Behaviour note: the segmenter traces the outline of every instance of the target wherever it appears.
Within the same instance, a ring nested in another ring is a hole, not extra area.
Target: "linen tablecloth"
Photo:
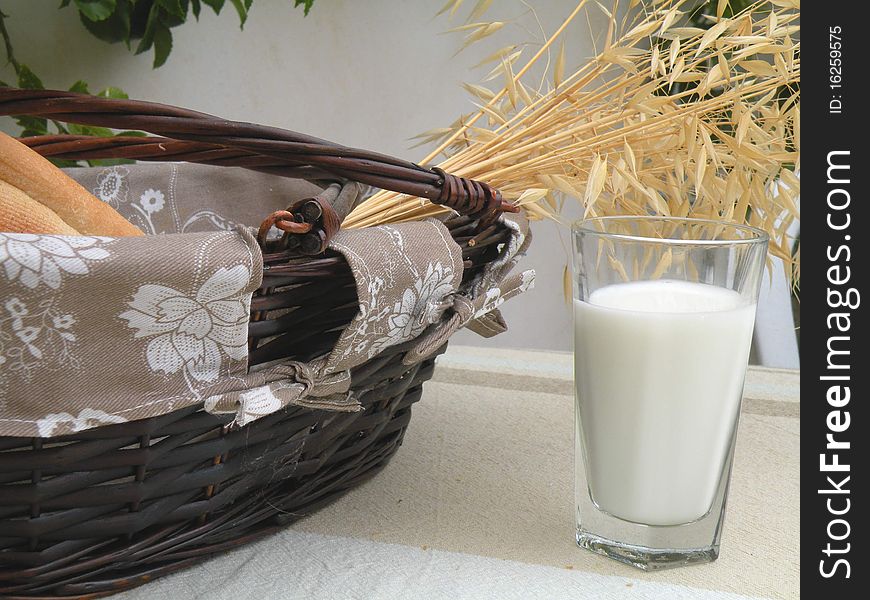
[[[798,372],[753,368],[749,372],[719,561],[710,564],[647,574],[577,548],[573,539],[573,407],[570,354],[454,347],[445,354],[415,411],[402,448],[384,471],[340,500],[272,537],[115,597],[122,600],[161,598],[225,600],[344,599],[386,600],[411,599],[487,600],[522,599],[695,599],[798,598],[799,575],[799,377]]]

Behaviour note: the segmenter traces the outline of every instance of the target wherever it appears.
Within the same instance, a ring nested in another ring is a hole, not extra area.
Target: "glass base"
[[[618,542],[578,529],[576,535],[577,544],[583,548],[645,571],[655,571],[684,566],[713,562],[718,558],[719,550],[718,544],[702,548],[680,549],[669,549],[651,548],[622,543]]]

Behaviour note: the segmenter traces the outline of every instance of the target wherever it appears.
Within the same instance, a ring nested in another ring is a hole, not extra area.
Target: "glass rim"
[[[602,216],[580,219],[572,223],[571,230],[576,232],[614,239],[647,243],[660,242],[669,242],[674,245],[695,245],[704,246],[750,244],[769,243],[770,236],[764,231],[755,227],[731,221],[721,221],[713,219],[688,217],[629,215],[614,215],[612,216]],[[597,230],[587,226],[593,223],[622,222],[633,222],[631,221],[648,222],[668,222],[701,225],[711,225],[723,227],[749,234],[747,237],[729,240],[713,240],[687,239],[667,237],[651,237],[647,235],[619,233]]]

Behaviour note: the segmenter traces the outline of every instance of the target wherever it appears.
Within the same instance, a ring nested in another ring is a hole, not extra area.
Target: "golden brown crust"
[[[31,198],[52,211],[73,229],[83,235],[100,235],[118,237],[144,235],[139,229],[127,221],[109,205],[99,200],[46,159],[16,140],[0,132],[0,179],[19,189]]]
[[[10,184],[0,180],[0,231],[16,233],[31,233],[69,235],[81,235],[78,231],[68,225],[53,211]]]

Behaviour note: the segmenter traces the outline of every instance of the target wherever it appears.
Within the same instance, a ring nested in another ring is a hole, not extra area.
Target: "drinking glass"
[[[574,252],[575,471],[576,539],[580,546],[645,570],[714,561],[718,554],[746,368],[748,363],[758,294],[769,238],[763,231],[747,226],[712,220],[659,217],[601,217],[578,221],[572,228]]]

